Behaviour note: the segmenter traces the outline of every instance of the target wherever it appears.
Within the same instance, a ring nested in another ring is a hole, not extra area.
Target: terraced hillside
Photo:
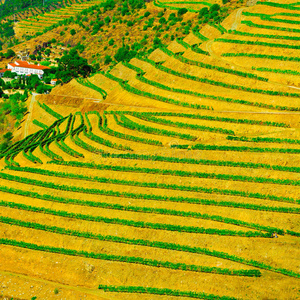
[[[14,29],[17,37],[21,37],[25,35],[35,35],[38,31],[42,33],[44,29],[56,24],[60,21],[71,18],[76,16],[75,15],[83,10],[88,8],[101,2],[97,0],[92,0],[90,1],[84,1],[83,3],[71,2],[67,7],[55,9],[45,13],[38,12],[33,14],[33,16],[24,19],[17,23]]]
[[[200,1],[177,1],[161,0],[156,0],[155,2],[154,0],[154,5],[164,8],[175,10],[177,10],[181,8],[186,8],[188,11],[193,12],[198,12],[203,8],[209,8],[214,4],[220,4],[223,2],[221,1],[216,0]]]
[[[283,70],[297,71],[296,61],[274,59],[269,57],[245,57],[239,53],[273,55],[297,58],[297,32],[292,32],[295,23],[284,22],[284,34],[244,23],[270,24],[269,17],[253,16],[256,12],[280,15],[285,20],[294,20],[299,6],[278,1],[260,3],[234,13],[220,25],[207,25],[199,32],[194,31],[183,40],[177,39],[168,46],[157,49],[147,58],[135,58],[128,62],[120,63],[110,71],[54,88],[50,95],[32,96],[29,107],[30,112],[19,133],[22,138],[1,154],[0,209],[0,273],[4,295],[29,299],[35,296],[42,299],[171,299],[199,298],[205,299],[299,299],[299,235],[300,136],[299,127],[300,94],[297,73],[289,74]],[[281,35],[296,37],[292,42]]]

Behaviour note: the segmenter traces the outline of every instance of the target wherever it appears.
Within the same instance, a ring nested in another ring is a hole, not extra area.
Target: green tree
[[[107,55],[106,54],[104,61],[105,64],[109,64],[113,61],[112,60],[111,56]]]
[[[220,10],[220,6],[218,4],[214,4],[210,7],[209,11],[210,9],[210,12],[219,11]]]
[[[91,73],[93,69],[91,65],[88,64],[87,59],[80,57],[76,49],[71,49],[68,53],[63,56],[58,62],[58,66],[55,75],[55,77],[65,83],[70,81],[72,78],[76,78],[80,76],[85,77],[86,77]]]
[[[11,49],[8,49],[5,55],[6,58],[10,58],[16,56],[15,52]]]
[[[118,49],[116,55],[115,53],[114,57],[118,62],[123,61],[128,61],[134,57],[136,56],[136,51],[130,50],[129,46],[127,45],[128,46],[124,46]]]
[[[185,8],[180,8],[177,13],[179,17],[180,16],[181,16],[188,12],[189,11]]]
[[[71,29],[70,33],[73,37],[76,33],[75,29]]]

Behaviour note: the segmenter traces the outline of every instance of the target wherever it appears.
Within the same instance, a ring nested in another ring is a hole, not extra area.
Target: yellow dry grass
[[[164,125],[141,119],[135,116],[127,115],[125,111],[190,113],[206,116],[274,122],[288,124],[290,128],[271,126],[242,124],[174,116],[156,116],[166,120],[233,130],[237,136],[278,138],[300,140],[299,123],[299,114],[216,100],[168,91],[143,83],[136,78],[136,72],[119,63],[111,70],[112,74],[124,80],[137,89],[184,102],[212,106],[214,110],[192,109],[155,100],[125,91],[118,83],[99,73],[88,79],[109,94],[104,101],[99,93],[74,81],[54,88],[50,95],[40,95],[37,99],[62,115],[66,116],[77,111],[83,114],[94,109],[102,115],[104,111],[124,111],[127,118],[139,124],[157,129],[195,135],[198,139],[194,142],[162,135],[156,135],[125,128],[117,124],[112,114],[106,114],[108,128],[118,132],[136,137],[161,141],[164,147],[154,146],[109,135],[98,128],[98,117],[93,114],[89,115],[93,133],[111,142],[132,148],[130,153],[144,155],[145,160],[107,157],[87,151],[74,143],[70,136],[65,137],[65,142],[70,148],[83,154],[85,158],[74,158],[52,143],[48,148],[68,161],[91,162],[113,167],[148,168],[216,174],[299,181],[299,173],[266,168],[252,168],[190,163],[175,163],[147,158],[147,155],[177,158],[240,162],[292,167],[300,167],[299,153],[219,151],[172,149],[171,144],[196,144],[300,149],[298,144],[280,143],[251,143],[226,140],[227,135]],[[73,167],[46,163],[50,159],[37,148],[32,152],[43,161],[44,165],[36,165],[29,161],[20,152],[14,160],[22,166],[36,167],[44,170],[117,180],[125,180],[128,184],[108,183],[36,174],[30,172],[5,169],[4,173],[66,186],[135,194],[145,194],[165,197],[165,201],[144,199],[141,195],[134,197],[104,195],[88,192],[69,191],[16,182],[1,178],[1,186],[39,194],[83,201],[87,205],[78,205],[34,198],[1,191],[0,198],[4,201],[77,214],[144,222],[243,231],[256,231],[247,227],[206,219],[167,214],[113,209],[89,206],[87,201],[153,209],[163,209],[218,216],[261,225],[299,232],[299,214],[220,206],[221,202],[283,208],[299,208],[299,203],[224,194],[215,190],[211,193],[175,189],[177,184],[183,187],[204,187],[208,189],[229,190],[292,198],[299,202],[300,189],[298,185],[247,182],[246,180],[225,180],[142,172],[138,169],[129,171],[102,170],[80,167]],[[25,289],[23,298],[33,297],[33,292],[42,299],[79,299],[85,297],[89,299],[179,299],[179,297],[120,293],[108,293],[98,290],[98,284],[155,287],[201,292],[244,299],[277,299],[296,300],[299,295],[298,289],[299,279],[261,269],[262,277],[255,278],[192,272],[58,254],[1,245],[0,252],[0,279],[8,286],[5,295],[22,298],[17,284]],[[180,232],[137,227],[71,218],[1,206],[0,217],[4,217],[82,232],[179,244],[210,249],[261,262],[274,267],[299,272],[299,237],[284,234],[275,239]],[[172,262],[233,269],[253,269],[254,267],[233,261],[206,255],[59,234],[0,222],[0,237],[42,245],[117,255],[125,255]],[[220,56],[225,52],[247,51],[251,53],[279,54],[296,56],[298,52],[259,46],[247,46],[213,42],[211,56],[196,53],[174,42],[168,48],[175,52],[184,52],[183,56],[193,60],[241,71],[253,72],[252,66],[298,70],[298,63],[240,57],[234,58]],[[299,99],[245,92],[201,83],[162,72],[151,65],[135,58],[130,63],[145,70],[145,77],[171,87],[211,95],[284,106],[299,107]],[[182,73],[247,87],[289,92],[299,92],[288,87],[289,81],[296,85],[300,82],[296,76],[254,71],[259,75],[268,77],[270,82],[263,82],[184,64],[157,49],[148,58]],[[55,119],[39,107],[36,102],[31,113],[31,120],[36,119],[50,126]],[[78,136],[86,143],[110,153],[119,154],[127,152],[91,141],[81,131]],[[170,201],[170,197],[194,198],[215,201],[215,205],[209,205]],[[264,13],[282,12],[282,9],[258,5],[245,10]],[[220,35],[219,31],[209,25],[200,32],[212,40]],[[239,24],[238,29],[245,32],[273,34],[274,30],[260,30]],[[191,45],[201,43],[199,39],[191,34],[184,40]],[[235,13],[222,23],[226,28],[230,28],[236,17]],[[245,40],[257,40],[226,33],[223,37]],[[168,189],[151,187],[151,183],[173,185]],[[268,23],[257,18],[241,16],[254,22]],[[74,124],[75,129],[81,124],[81,118],[77,115]],[[275,39],[256,38],[265,42],[283,42]],[[31,123],[29,133],[36,132],[39,128]],[[198,46],[207,52],[211,42]],[[60,127],[61,133],[66,127],[65,121]],[[58,295],[54,295],[54,287],[59,289]],[[27,288],[29,284],[33,286],[32,290]],[[0,162],[4,167],[3,158]],[[135,186],[133,182],[141,183]]]

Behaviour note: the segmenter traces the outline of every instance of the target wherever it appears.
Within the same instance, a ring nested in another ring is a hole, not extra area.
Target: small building
[[[52,85],[56,85],[57,83],[57,79],[51,79],[50,84]]]
[[[0,78],[2,78],[3,77],[5,72],[7,71],[11,71],[7,69],[0,69]]]
[[[9,63],[7,66],[7,68],[13,72],[17,73],[19,75],[31,75],[35,74],[38,75],[39,78],[42,79],[44,74],[44,70],[49,69],[51,68],[48,68],[50,67],[32,64],[31,64],[26,61],[17,60],[15,63]]]

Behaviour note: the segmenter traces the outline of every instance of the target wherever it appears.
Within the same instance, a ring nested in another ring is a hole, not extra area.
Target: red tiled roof
[[[34,69],[44,70],[45,69],[50,69],[49,67],[43,66],[40,65],[40,66],[32,64],[30,64],[26,61],[21,61],[17,60],[15,63],[11,63],[8,65],[11,65],[13,67],[18,67]]]
[[[0,73],[5,73],[7,71],[12,71],[8,69],[0,69]]]

